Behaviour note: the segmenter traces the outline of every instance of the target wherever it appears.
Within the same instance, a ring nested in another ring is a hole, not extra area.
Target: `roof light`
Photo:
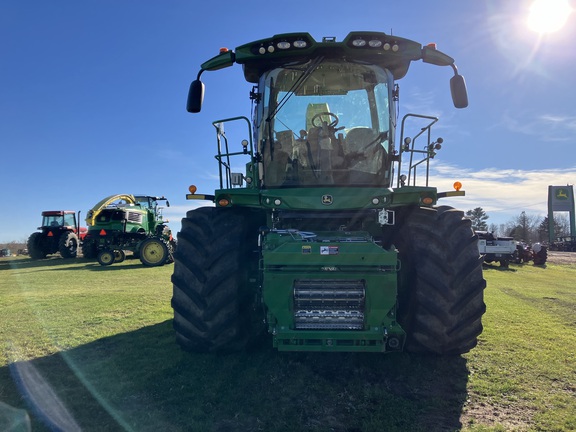
[[[229,49],[225,47],[221,47],[223,48],[220,48],[219,53],[221,54],[225,53],[229,51]]]
[[[383,49],[387,51],[391,49],[391,45],[388,42],[384,43],[383,48]]]
[[[359,38],[352,41],[352,45],[356,47],[362,47],[366,45],[366,41],[363,39]]]
[[[191,194],[195,194],[196,190],[197,192],[197,187],[194,185],[190,185],[188,189]]]
[[[461,182],[457,181],[453,184],[454,189],[457,191],[459,191],[460,190],[462,186]]]
[[[397,52],[399,50],[399,46],[396,44],[395,43],[392,47],[392,51],[395,52]]]
[[[302,40],[297,40],[293,42],[293,46],[296,48],[306,48],[308,44],[307,43],[306,41]]]
[[[284,50],[285,49],[289,49],[291,46],[290,42],[284,41],[282,41],[277,43],[277,48],[280,49]]]
[[[275,50],[274,46],[273,45],[269,45],[271,46],[268,46],[267,50],[269,53],[273,53]]]
[[[368,44],[370,47],[377,48],[382,46],[382,41],[377,39],[373,39],[368,42]]]
[[[259,54],[265,54],[266,52],[266,48],[264,46],[260,46],[258,50]]]

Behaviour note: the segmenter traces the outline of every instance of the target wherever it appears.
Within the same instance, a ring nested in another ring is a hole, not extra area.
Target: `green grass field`
[[[458,431],[576,431],[576,265],[512,266],[507,271],[488,267],[484,273],[488,283],[485,298],[488,307],[478,348],[465,355],[447,358],[398,354],[277,353],[268,341],[252,352],[227,355],[201,355],[182,352],[175,344],[171,325],[172,311],[170,306],[172,265],[147,269],[136,259],[106,267],[84,260],[67,261],[56,258],[36,262],[16,257],[0,259],[0,430],[25,431],[28,415],[32,430],[135,431]]]

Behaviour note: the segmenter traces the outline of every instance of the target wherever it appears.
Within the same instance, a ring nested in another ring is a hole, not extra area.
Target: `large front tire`
[[[486,285],[482,272],[482,264],[483,260],[478,251],[477,238],[471,228],[471,223],[462,212],[449,207],[444,206],[436,209],[426,208],[413,208],[401,216],[404,222],[395,240],[402,265],[400,276],[398,320],[407,332],[406,350],[412,352],[440,354],[444,355],[461,354],[467,352],[477,345],[477,337],[482,331],[481,319],[486,309],[483,299],[483,291]]]
[[[255,250],[258,231],[255,219],[233,209],[221,209],[204,207],[188,212],[182,223],[181,230],[178,234],[178,247],[175,254],[174,271],[172,278],[173,286],[172,306],[174,310],[174,325],[177,343],[185,350],[197,352],[229,352],[243,349],[258,332],[251,324],[257,314],[254,309],[256,294],[247,289],[249,267],[258,260],[252,260],[250,254]]]

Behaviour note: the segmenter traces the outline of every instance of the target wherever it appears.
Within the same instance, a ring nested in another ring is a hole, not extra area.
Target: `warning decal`
[[[320,254],[323,255],[337,255],[339,252],[338,246],[320,246]]]

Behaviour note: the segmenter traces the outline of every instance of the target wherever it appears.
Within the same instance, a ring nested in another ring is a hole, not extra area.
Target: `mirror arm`
[[[458,75],[458,71],[457,66],[453,63],[449,66],[451,66],[454,72],[454,75]]]

